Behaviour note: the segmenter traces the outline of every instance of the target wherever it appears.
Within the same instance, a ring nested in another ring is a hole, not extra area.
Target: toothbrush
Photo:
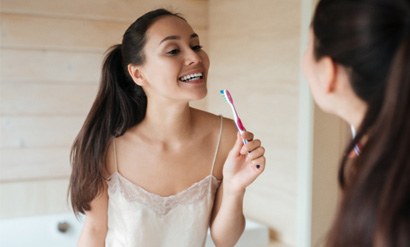
[[[220,90],[220,92],[224,97],[227,103],[229,104],[233,114],[235,123],[238,130],[241,134],[245,131],[245,129],[239,116],[236,110],[233,99],[229,91],[225,89],[224,90]],[[247,140],[243,139],[243,143],[246,144],[247,142]]]

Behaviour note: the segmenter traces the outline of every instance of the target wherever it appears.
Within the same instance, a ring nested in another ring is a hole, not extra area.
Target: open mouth
[[[203,79],[203,73],[194,73],[192,74],[186,75],[179,78],[179,80],[186,83],[189,82],[201,79]]]

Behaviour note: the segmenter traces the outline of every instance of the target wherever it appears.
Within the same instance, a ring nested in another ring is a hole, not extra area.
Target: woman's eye
[[[196,45],[191,47],[192,49],[192,50],[196,51],[200,51],[202,48],[202,46],[200,45]]]
[[[168,55],[172,55],[173,56],[178,54],[179,53],[179,49],[174,49],[172,50],[167,52]]]

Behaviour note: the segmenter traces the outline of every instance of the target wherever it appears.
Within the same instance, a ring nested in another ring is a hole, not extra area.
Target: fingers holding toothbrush
[[[256,167],[257,163],[265,163],[264,156],[265,150],[260,140],[258,139],[253,140],[254,136],[252,132],[245,131],[241,134],[240,134],[243,140],[246,140],[246,143],[241,147],[240,152],[241,155],[247,155],[247,159],[253,163],[254,163],[256,168],[258,169],[260,168]]]
[[[240,151],[241,156],[242,155],[246,155],[246,160],[251,163],[251,165],[258,169],[260,173],[263,172],[265,165],[265,156],[264,158],[265,149],[262,145],[261,141],[258,139],[253,139],[253,133],[249,132],[245,132],[242,134],[242,138],[246,139],[247,143],[243,145]]]
[[[224,89],[219,91],[230,106],[233,115],[233,119],[238,130],[237,140],[229,154],[225,163],[223,171],[225,189],[230,186],[235,190],[243,190],[256,179],[257,176],[263,172],[265,165],[265,159],[264,155],[265,149],[261,146],[261,142],[258,140],[254,140],[253,133],[246,131],[246,130],[237,112],[232,95],[228,90]]]
[[[228,155],[227,159],[224,166],[223,172],[225,188],[228,186],[231,186],[233,190],[243,190],[255,180],[264,170],[266,161],[264,156],[265,150],[261,143],[261,141],[257,139],[253,139],[253,133],[245,131],[241,134],[238,133],[236,142]],[[243,140],[248,141],[244,144]]]
[[[238,133],[241,137],[243,141],[244,145],[245,144],[250,141],[252,141],[254,137],[253,133],[249,132],[245,130],[241,131],[238,132]]]

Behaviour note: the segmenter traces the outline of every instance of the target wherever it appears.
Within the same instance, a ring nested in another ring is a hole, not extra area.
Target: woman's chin
[[[202,91],[197,93],[196,95],[195,93],[193,100],[200,100],[204,99],[207,95],[207,89],[203,90]]]

